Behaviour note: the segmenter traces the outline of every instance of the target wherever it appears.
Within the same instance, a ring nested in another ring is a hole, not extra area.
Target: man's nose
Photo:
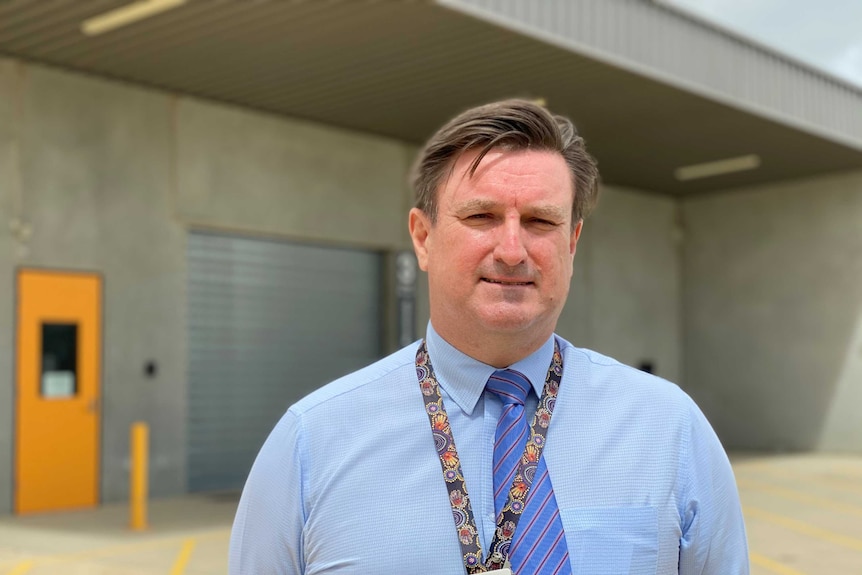
[[[499,234],[495,252],[495,258],[499,261],[509,266],[515,266],[521,264],[526,260],[527,254],[524,242],[523,234],[523,230],[519,221],[507,220],[498,230]]]

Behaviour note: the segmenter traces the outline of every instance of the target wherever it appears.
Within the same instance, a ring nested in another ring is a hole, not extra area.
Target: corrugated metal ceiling
[[[79,32],[82,20],[128,3],[123,0],[16,1],[0,4],[0,53],[136,83],[419,143],[452,114],[470,105],[510,96],[544,97],[551,109],[573,117],[599,161],[606,182],[673,194],[709,191],[837,170],[862,168],[862,152],[752,115],[427,2],[231,2],[197,1],[94,38]],[[759,170],[682,183],[672,178],[675,167],[751,153],[760,154],[764,165]]]

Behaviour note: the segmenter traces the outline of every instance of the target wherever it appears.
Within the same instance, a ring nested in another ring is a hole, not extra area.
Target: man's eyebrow
[[[459,213],[477,211],[477,212],[494,210],[498,205],[498,203],[488,199],[473,198],[455,206],[454,205],[454,210]]]

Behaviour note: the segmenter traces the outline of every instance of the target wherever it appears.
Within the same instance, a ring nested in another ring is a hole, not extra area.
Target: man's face
[[[484,157],[473,177],[469,176],[469,167],[477,153],[465,153],[456,163],[450,177],[437,192],[438,208],[437,220],[433,225],[426,214],[415,208],[410,212],[410,229],[420,268],[428,272],[432,323],[443,338],[457,346],[463,340],[474,346],[499,340],[500,336],[515,335],[542,343],[552,333],[568,293],[577,241],[582,223],[572,226],[573,184],[567,165],[559,153],[544,151],[511,151],[493,150]]]

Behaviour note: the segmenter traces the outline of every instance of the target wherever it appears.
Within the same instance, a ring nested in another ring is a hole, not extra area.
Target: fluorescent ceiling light
[[[756,153],[743,156],[735,157],[721,160],[697,164],[677,168],[674,172],[676,179],[680,181],[686,181],[754,169],[758,168],[761,164],[761,159]]]
[[[185,4],[188,0],[141,0],[85,20],[81,26],[81,31],[88,36],[95,36],[152,16]]]

